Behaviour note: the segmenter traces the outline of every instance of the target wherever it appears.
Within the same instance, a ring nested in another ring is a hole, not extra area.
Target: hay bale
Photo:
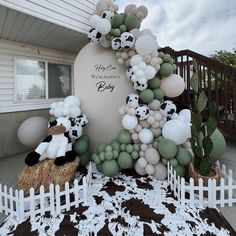
[[[26,166],[22,171],[19,177],[18,184],[18,189],[23,189],[25,194],[25,195],[29,195],[29,190],[32,186],[35,190],[35,193],[39,193],[39,189],[41,185],[43,185],[45,189],[45,193],[49,191],[49,186],[51,183],[60,185],[60,189],[64,189],[64,183],[73,179],[76,173],[76,171],[79,165],[79,159],[77,158],[72,162],[70,162],[65,164],[61,166],[57,166],[54,164],[54,160],[46,159],[40,162],[33,166]]]

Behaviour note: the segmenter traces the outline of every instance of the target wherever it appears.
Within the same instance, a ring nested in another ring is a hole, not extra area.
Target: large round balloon
[[[30,147],[35,147],[43,138],[47,136],[48,130],[48,120],[45,118],[40,116],[37,116],[29,118],[22,123],[19,127],[18,132],[18,140],[24,145]]]
[[[210,155],[210,156],[213,160],[217,160],[221,159],[226,149],[226,144],[225,139],[221,132],[220,132],[217,128],[211,136],[211,138],[213,142],[213,149]]]
[[[167,176],[167,170],[166,166],[159,162],[156,166],[155,164],[155,168],[154,177],[159,180],[165,180]]]
[[[135,44],[135,48],[138,53],[138,54],[142,55],[146,55],[158,49],[158,45],[156,41],[152,36],[148,35],[143,35],[141,36],[137,39]]]
[[[182,94],[185,88],[185,83],[183,78],[176,74],[173,74],[161,80],[160,88],[161,88],[165,95],[166,96],[172,98],[177,97]]]
[[[175,144],[179,145],[185,143],[188,138],[189,134],[189,130],[185,128],[187,127],[186,126],[184,122],[177,120],[171,120],[167,122],[166,122],[163,127],[162,132],[163,137],[164,137],[171,140],[175,142]]]
[[[126,114],[122,119],[122,126],[126,129],[130,130],[134,129],[137,125],[138,124],[138,120],[136,116],[131,116],[133,115]]]
[[[153,140],[153,133],[148,129],[145,128],[140,131],[138,136],[140,141],[145,144],[148,144],[152,142]]]

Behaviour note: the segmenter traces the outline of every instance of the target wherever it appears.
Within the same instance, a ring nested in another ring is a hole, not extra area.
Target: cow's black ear
[[[99,32],[97,32],[96,38],[101,38],[102,36],[103,35]]]
[[[126,99],[126,104],[127,104],[129,100],[129,95]]]
[[[49,124],[49,128],[50,128],[57,125],[57,120],[52,120],[54,121],[50,121]]]

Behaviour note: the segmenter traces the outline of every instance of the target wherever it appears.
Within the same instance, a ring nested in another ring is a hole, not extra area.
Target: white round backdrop
[[[88,116],[89,123],[85,129],[91,140],[91,150],[94,151],[98,144],[105,143],[110,143],[112,139],[116,137],[119,131],[122,129],[121,120],[118,113],[118,109],[125,103],[125,99],[129,94],[134,92],[131,82],[126,78],[125,67],[118,64],[116,60],[115,52],[110,49],[106,49],[92,43],[89,43],[80,51],[76,59],[74,67],[74,94],[80,98],[82,111]]]

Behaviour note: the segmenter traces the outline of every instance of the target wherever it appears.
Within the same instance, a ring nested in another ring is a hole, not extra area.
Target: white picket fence
[[[35,194],[34,188],[31,188],[29,196],[25,197],[23,190],[13,190],[13,187],[9,188],[5,185],[0,184],[0,213],[3,213],[7,215],[11,214],[13,216],[20,222],[24,220],[28,217],[34,219],[36,215],[43,215],[47,212],[50,212],[51,215],[57,215],[66,210],[67,211],[71,209],[71,207],[78,207],[80,202],[81,203],[87,204],[88,200],[87,192],[91,181],[91,164],[88,169],[88,174],[82,178],[82,184],[79,184],[80,180],[76,178],[73,183],[71,188],[69,182],[65,183],[63,190],[61,190],[59,185],[50,184],[48,192],[45,192],[44,186],[41,186],[40,189],[39,194]],[[73,196],[72,198],[71,193]]]
[[[203,180],[201,177],[198,181],[198,186],[194,185],[194,179],[190,177],[190,181],[188,183],[184,178],[180,178],[176,173],[172,166],[168,162],[168,182],[172,191],[173,191],[174,195],[182,206],[186,203],[191,205],[189,206],[203,206],[214,207],[218,206],[223,207],[226,205],[231,206],[236,202],[236,182],[233,178],[233,174],[230,168],[227,172],[225,165],[220,166],[219,162],[218,164],[220,169],[221,178],[218,186],[215,179],[209,179],[207,186],[203,186]]]

